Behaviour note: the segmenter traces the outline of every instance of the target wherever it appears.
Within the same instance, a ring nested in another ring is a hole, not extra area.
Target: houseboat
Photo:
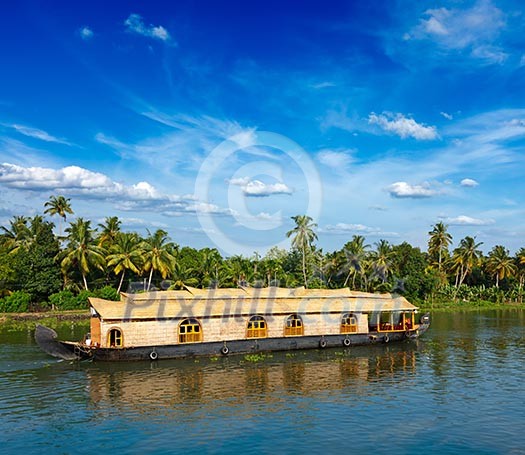
[[[170,359],[197,356],[211,356],[305,349],[339,347],[393,342],[418,337],[428,329],[430,322],[428,314],[417,319],[417,308],[401,296],[355,292],[346,288],[333,290],[296,288],[292,289],[272,287],[267,288],[201,289],[187,287],[183,290],[150,292],[137,294],[121,294],[121,301],[110,301],[98,298],[90,298],[91,321],[89,334],[81,341],[58,341],[53,330],[39,325],[35,332],[35,338],[40,347],[49,354],[64,359],[89,359],[109,361]]]

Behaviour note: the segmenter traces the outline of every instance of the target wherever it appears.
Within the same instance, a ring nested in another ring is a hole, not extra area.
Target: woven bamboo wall
[[[171,320],[127,321],[112,322],[108,321],[101,321],[100,328],[100,344],[107,347],[109,331],[113,328],[121,329],[123,336],[123,342],[125,347],[149,346],[178,344],[178,329],[181,319],[169,319]],[[204,342],[239,340],[246,338],[246,330],[249,317],[241,316],[198,319],[202,328]],[[335,313],[333,314],[311,314],[302,316],[305,336],[340,334],[342,314]],[[265,316],[268,328],[268,337],[282,337],[284,333],[285,321],[289,315],[279,315],[275,316]],[[367,314],[355,314],[358,321],[358,333],[368,333],[368,328]]]

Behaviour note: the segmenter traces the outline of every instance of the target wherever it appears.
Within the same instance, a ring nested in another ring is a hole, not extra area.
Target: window
[[[121,330],[117,328],[112,328],[108,333],[108,343],[109,347],[123,347],[123,339],[122,332]]]
[[[247,338],[263,338],[267,337],[267,325],[265,319],[261,316],[252,316],[248,322],[247,327]]]
[[[358,328],[357,317],[352,313],[347,313],[343,315],[341,322],[341,333],[356,333]]]
[[[381,312],[379,319],[380,322],[378,331],[389,331],[393,330],[393,313],[391,312]]]
[[[289,316],[286,320],[285,324],[284,333],[285,336],[299,336],[304,334],[304,328],[302,318],[298,314],[294,314]]]
[[[196,319],[190,318],[182,321],[179,326],[179,343],[185,343],[202,342],[202,332],[200,324]]]

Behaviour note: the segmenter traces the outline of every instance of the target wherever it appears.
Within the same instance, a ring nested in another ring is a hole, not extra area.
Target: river
[[[22,325],[14,327],[0,326],[0,446],[3,453],[76,453],[95,454],[113,451],[121,453],[295,453],[459,454],[525,454],[525,311],[509,310],[433,314],[431,327],[422,339],[393,344],[335,350],[272,354],[261,360],[235,357],[192,360],[125,363],[64,362],[47,357],[34,343],[31,332]],[[66,323],[60,332],[61,337],[81,338],[84,328]]]

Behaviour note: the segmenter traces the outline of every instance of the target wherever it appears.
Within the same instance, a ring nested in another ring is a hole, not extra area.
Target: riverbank
[[[89,311],[85,310],[66,310],[64,311],[31,312],[21,313],[0,313],[0,323],[11,321],[39,321],[49,319],[55,319],[58,321],[76,321],[89,319],[90,315]]]
[[[69,330],[73,327],[88,331],[90,323],[90,315],[88,311],[84,310],[71,310],[67,311],[57,311],[26,313],[0,313],[0,333],[23,330],[24,331],[33,331],[38,324],[44,325],[59,331],[64,331]]]
[[[513,309],[525,308],[525,304],[523,303],[512,302],[502,303],[497,303],[485,301],[470,302],[464,301],[447,301],[445,302],[427,302],[415,305],[422,311],[467,311],[490,310]]]
[[[90,315],[89,310],[65,310],[63,311],[29,312],[21,313],[0,313],[0,324],[8,322],[23,321],[39,323],[50,321],[85,321],[89,319]],[[525,303],[518,303],[514,302],[504,303],[496,303],[484,301],[475,302],[455,301],[449,301],[445,302],[427,302],[420,304],[416,304],[421,311],[453,311],[458,310],[462,311],[469,310],[487,310],[514,309],[525,308]]]

